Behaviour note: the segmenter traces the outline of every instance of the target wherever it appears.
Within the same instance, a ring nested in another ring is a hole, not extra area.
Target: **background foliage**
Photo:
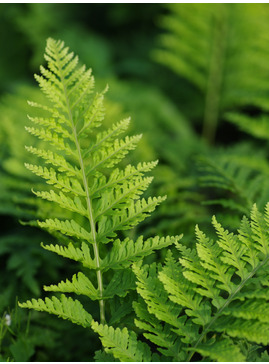
[[[4,4],[0,4],[0,116],[0,206],[1,222],[0,245],[0,356],[1,360],[31,361],[90,361],[101,344],[94,334],[67,322],[35,312],[30,315],[17,307],[16,301],[40,296],[42,285],[58,281],[60,277],[72,274],[75,270],[73,263],[64,266],[61,259],[41,250],[39,241],[50,242],[52,237],[33,226],[26,226],[18,222],[49,216],[53,206],[35,201],[30,188],[42,182],[24,168],[24,162],[30,160],[24,146],[35,143],[24,130],[29,110],[26,99],[38,100],[42,97],[37,91],[32,75],[43,61],[45,42],[48,37],[61,38],[80,58],[81,62],[92,68],[97,81],[96,88],[101,91],[108,82],[110,89],[106,96],[107,120],[115,121],[130,115],[132,119],[130,134],[143,133],[143,139],[131,157],[133,163],[159,159],[159,164],[154,173],[155,178],[148,195],[168,195],[167,199],[151,217],[130,233],[132,238],[139,236],[185,234],[181,244],[194,247],[194,229],[197,222],[208,235],[212,234],[210,223],[212,213],[230,230],[236,230],[243,215],[249,215],[254,201],[261,211],[269,200],[268,177],[269,101],[269,4]],[[146,262],[164,262],[164,252],[148,257]],[[129,302],[121,302],[128,312]],[[7,326],[6,315],[10,315],[11,323]],[[251,360],[257,359],[250,355]]]

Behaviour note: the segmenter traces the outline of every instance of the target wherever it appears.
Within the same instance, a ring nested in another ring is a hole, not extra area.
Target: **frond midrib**
[[[75,124],[73,118],[72,113],[72,109],[70,105],[66,86],[64,78],[62,71],[62,67],[60,67],[60,62],[58,57],[60,57],[56,51],[56,55],[59,66],[59,72],[62,84],[63,84],[65,101],[67,107],[69,120],[72,126],[72,130],[74,135],[75,144],[77,149],[78,154],[78,158],[81,170],[83,183],[86,195],[86,202],[88,213],[88,219],[90,223],[93,240],[94,244],[93,245],[94,250],[97,269],[96,273],[97,275],[98,287],[101,298],[103,294],[102,274],[100,270],[100,261],[98,245],[96,239],[96,234],[97,236],[96,230],[92,207],[92,202],[89,195],[89,188],[85,170],[83,158],[82,158],[80,145],[78,140],[78,136]],[[104,309],[104,301],[100,300],[100,315],[101,323],[105,322]]]

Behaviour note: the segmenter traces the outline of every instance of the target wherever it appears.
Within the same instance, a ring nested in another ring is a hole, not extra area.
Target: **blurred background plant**
[[[0,116],[0,211],[1,217],[0,250],[1,272],[0,276],[1,360],[90,361],[100,344],[92,333],[52,317],[44,319],[44,314],[33,313],[30,320],[25,312],[17,309],[16,298],[24,300],[33,295],[40,296],[41,284],[57,282],[61,276],[71,275],[75,271],[72,263],[68,265],[40,248],[41,241],[50,243],[54,237],[41,231],[36,227],[18,223],[46,217],[55,206],[36,199],[30,189],[38,190],[38,184],[43,183],[23,167],[25,162],[35,163],[25,149],[25,145],[32,145],[36,142],[23,128],[31,123],[27,118],[29,110],[26,100],[41,101],[42,96],[37,89],[32,75],[42,63],[45,42],[48,37],[60,38],[76,53],[80,55],[80,61],[93,69],[98,91],[109,84],[110,90],[106,95],[107,125],[126,116],[132,117],[130,134],[143,133],[143,138],[130,161],[135,164],[139,161],[160,160],[154,172],[155,179],[150,188],[149,195],[167,195],[167,199],[152,216],[139,226],[139,230],[129,232],[134,238],[138,235],[172,235],[184,233],[183,244],[194,244],[194,228],[197,223],[209,234],[211,215],[216,213],[230,230],[237,228],[242,215],[247,214],[254,201],[261,207],[269,200],[269,190],[266,183],[269,174],[268,153],[269,125],[269,61],[268,35],[269,31],[269,4],[86,4],[26,3],[22,4],[0,4]],[[16,318],[10,327],[5,326],[6,314]],[[165,255],[161,252],[148,259],[161,261]],[[128,315],[131,307],[131,302],[121,302]]]

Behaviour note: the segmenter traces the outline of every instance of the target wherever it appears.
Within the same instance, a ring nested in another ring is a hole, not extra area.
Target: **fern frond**
[[[73,281],[66,280],[65,282],[61,282],[57,285],[44,286],[44,290],[46,291],[59,292],[71,293],[75,293],[79,295],[83,295],[87,296],[92,300],[96,300],[100,299],[100,297],[97,291],[90,280],[82,273],[80,271],[78,274],[73,275],[72,280]]]
[[[104,243],[110,242],[111,238],[116,236],[116,231],[129,229],[136,225],[140,222],[144,220],[161,202],[165,200],[165,197],[157,197],[151,198],[151,197],[146,201],[144,198],[136,201],[136,202],[132,201],[126,209],[120,210],[115,210],[115,214],[112,216],[104,216],[100,219],[99,228],[97,236],[97,241],[101,241]]]
[[[129,291],[135,288],[133,271],[127,269],[125,272],[107,273],[109,283],[103,284],[103,274],[110,269],[128,268],[131,264],[158,249],[164,248],[178,240],[178,237],[156,238],[145,240],[141,239],[136,247],[132,241],[120,243],[119,239],[115,240],[120,231],[132,228],[145,219],[166,197],[149,197],[147,200],[141,196],[152,181],[152,177],[145,177],[144,174],[156,166],[157,162],[140,163],[135,167],[129,164],[123,171],[119,168],[112,170],[131,150],[135,149],[142,135],[120,137],[128,129],[130,118],[124,119],[105,130],[103,126],[103,120],[105,116],[104,97],[108,87],[101,92],[94,93],[94,81],[91,71],[83,67],[78,67],[78,58],[60,41],[56,41],[50,38],[47,42],[45,56],[48,66],[40,68],[41,75],[34,75],[38,83],[49,102],[49,106],[30,101],[31,107],[43,110],[40,115],[28,117],[34,125],[26,128],[29,133],[42,140],[42,148],[31,146],[27,147],[28,152],[46,162],[46,167],[27,163],[26,167],[37,176],[43,178],[52,188],[34,192],[36,196],[43,200],[54,203],[62,212],[61,216],[52,216],[44,221],[38,221],[38,225],[57,236],[62,243],[67,242],[69,246],[55,245],[41,245],[47,250],[82,263],[84,267],[95,271],[96,282],[82,273],[75,274],[71,280],[62,281],[58,284],[44,287],[46,291],[65,292],[85,295],[92,300],[99,300],[101,323],[105,323],[105,309],[104,300],[118,297],[125,297]],[[104,254],[110,250],[102,245],[110,242],[112,246],[110,254],[102,259],[100,251]],[[37,304],[32,304],[32,308],[38,308]]]
[[[103,168],[112,168],[124,158],[129,151],[135,149],[138,142],[141,139],[142,135],[137,135],[132,137],[126,137],[125,140],[120,140],[116,139],[112,146],[108,148],[103,148],[97,151],[98,152],[93,152],[92,157],[91,164],[86,168],[85,172],[87,176],[94,172],[98,168],[102,167]]]
[[[76,196],[72,199],[62,192],[60,190],[59,194],[56,193],[52,190],[48,191],[33,191],[33,192],[36,196],[46,200],[49,201],[57,203],[59,206],[70,211],[75,212],[81,215],[86,217],[88,216],[87,211],[83,204],[81,200],[78,196]]]
[[[256,138],[268,140],[269,138],[269,123],[268,114],[264,113],[260,116],[257,116],[253,117],[239,113],[233,112],[228,112],[225,114],[225,118],[230,122],[234,124],[241,130],[247,133]]]
[[[211,195],[212,197],[212,187],[216,194],[216,198],[205,201],[204,204],[209,204],[220,205],[227,209],[240,214],[248,214],[249,211],[254,202],[258,202],[260,206],[264,206],[268,199],[268,190],[266,186],[267,172],[258,170],[259,166],[263,162],[258,159],[253,161],[255,165],[246,164],[244,160],[232,157],[236,152],[231,154],[226,152],[226,153],[220,153],[211,158],[203,157],[199,158],[198,163],[198,168],[202,174],[199,178],[200,185],[206,188],[210,188]],[[222,191],[221,197],[219,197],[220,191]],[[260,166],[264,169],[265,166]]]
[[[143,334],[155,344],[160,345],[159,350],[167,350],[168,354],[170,350],[161,339],[164,334],[164,327],[166,327],[166,335],[177,334],[178,346],[182,352],[188,353],[180,360],[189,361],[195,352],[199,353],[213,360],[245,360],[245,354],[241,349],[240,340],[263,345],[269,345],[269,321],[266,314],[268,305],[269,239],[268,233],[269,223],[269,204],[267,204],[264,214],[260,213],[254,204],[250,216],[250,221],[245,217],[237,234],[230,233],[221,226],[213,216],[212,222],[218,236],[216,240],[210,239],[197,227],[196,231],[197,239],[196,249],[189,249],[182,245],[176,244],[182,255],[178,262],[173,258],[171,253],[168,254],[164,267],[159,266],[158,270],[134,265],[134,271],[138,279],[137,290],[146,305],[135,305],[138,317],[137,326],[147,331]],[[162,322],[160,327],[156,318]]]
[[[81,262],[84,267],[91,269],[97,269],[96,262],[93,260],[88,244],[84,242],[83,241],[80,248],[76,247],[71,242],[67,245],[69,246],[53,245],[54,244],[47,245],[41,244],[44,249],[55,253],[66,258],[79,262]]]
[[[142,236],[140,236],[137,241],[134,242],[127,237],[123,242],[118,239],[114,241],[113,247],[111,250],[101,262],[101,269],[105,271],[109,269],[122,269],[130,266],[130,262],[134,262],[152,253],[154,250],[163,248],[173,244],[179,240],[182,236],[169,237],[161,238],[157,236],[153,238],[150,238],[144,241]]]
[[[58,150],[63,151],[68,155],[73,155],[74,153],[68,144],[62,136],[55,132],[52,133],[52,132],[48,130],[43,128],[39,129],[32,127],[25,127],[26,131],[42,140],[49,142]]]
[[[58,231],[65,235],[88,241],[88,242],[93,243],[92,236],[91,234],[86,231],[83,227],[73,220],[67,220],[63,221],[58,219],[47,219],[44,221],[38,221],[38,225],[42,228],[43,228],[54,231]]]
[[[175,332],[171,329],[171,325],[167,324],[164,324],[152,314],[150,314],[145,303],[141,300],[138,302],[134,302],[133,304],[136,314],[139,319],[135,319],[135,324],[139,329],[143,330],[145,338],[149,340],[154,344],[158,346],[158,351],[166,357],[170,358],[174,361],[184,361],[184,354],[181,350],[182,345],[180,340]]]
[[[85,192],[82,187],[80,182],[81,181],[74,178],[71,178],[67,176],[62,176],[61,174],[57,174],[55,170],[52,168],[43,167],[26,163],[25,165],[27,169],[28,169],[35,174],[45,179],[47,183],[53,185],[54,187],[59,189],[65,192],[70,192],[74,194],[75,196],[77,195],[86,197],[85,196]]]
[[[68,177],[69,176],[75,176],[80,177],[80,173],[77,167],[72,165],[71,163],[66,160],[63,156],[52,152],[52,151],[48,150],[44,150],[32,147],[25,146],[26,150],[31,153],[36,155],[44,159],[46,164],[50,164],[56,167],[57,167],[59,172],[66,172]]]
[[[23,308],[34,309],[38,311],[42,311],[59,316],[60,317],[69,320],[74,323],[80,325],[84,327],[91,327],[92,320],[92,316],[84,309],[82,305],[78,300],[74,300],[70,297],[67,298],[65,295],[61,295],[60,299],[54,296],[51,298],[46,297],[45,300],[40,299],[36,300],[36,299],[29,300],[24,303],[19,303],[19,306]]]
[[[140,362],[159,361],[158,355],[152,354],[148,345],[138,340],[134,332],[128,332],[127,328],[119,329],[120,328],[115,329],[106,325],[100,325],[96,322],[92,323],[93,330],[99,334],[105,351],[109,354],[113,354],[113,356],[121,361],[129,361]]]
[[[235,346],[232,340],[228,339],[229,338],[225,338],[220,341],[216,341],[212,340],[211,342],[205,344],[199,345],[194,349],[197,353],[201,354],[202,356],[211,358],[213,361],[228,362],[232,360],[236,362],[240,362],[245,360],[245,356],[241,353],[239,347]]]
[[[153,162],[145,163],[139,163],[136,167],[128,165],[124,171],[117,169],[111,172],[108,180],[104,175],[98,178],[95,178],[93,184],[90,189],[90,194],[93,198],[95,197],[99,197],[103,191],[109,190],[109,188],[113,188],[115,186],[120,186],[129,182],[131,182],[138,177],[140,177],[144,173],[150,171],[157,165],[158,161]]]

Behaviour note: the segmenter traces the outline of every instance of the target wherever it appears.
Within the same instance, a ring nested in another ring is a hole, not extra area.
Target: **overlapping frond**
[[[153,237],[155,238],[150,238],[144,241],[142,236],[140,236],[137,241],[133,241],[128,238],[126,238],[123,242],[118,239],[114,241],[113,247],[111,250],[101,262],[101,269],[105,271],[109,269],[122,269],[128,267],[130,264],[130,262],[134,262],[152,253],[156,249],[164,248],[178,241],[182,236],[160,238],[159,236]]]
[[[201,186],[209,189],[210,197],[204,204],[211,204],[220,205],[229,210],[241,214],[248,214],[254,202],[260,207],[264,205],[268,200],[269,196],[266,182],[268,173],[265,161],[257,156],[253,158],[242,155],[238,157],[236,150],[234,154],[229,152],[216,154],[214,157],[200,157],[198,160],[198,167],[201,174],[199,178],[199,182]],[[243,153],[250,152],[243,150]]]
[[[106,353],[111,354],[116,358],[124,362],[139,362],[160,361],[158,355],[152,354],[150,348],[147,344],[137,340],[137,337],[134,332],[128,332],[127,328],[122,329],[115,329],[106,325],[100,325],[96,322],[93,322],[92,326],[94,331],[99,334],[104,348]]]
[[[134,271],[137,277],[137,290],[143,300],[135,305],[135,310],[138,317],[136,324],[145,331],[144,335],[155,344],[159,346],[158,350],[168,356],[175,357],[175,353],[167,343],[169,337],[176,346],[181,360],[186,361],[190,360],[194,353],[199,353],[210,360],[225,361],[242,361],[247,359],[240,345],[240,340],[257,344],[268,345],[269,341],[269,321],[267,315],[269,281],[268,277],[269,267],[269,202],[263,215],[254,204],[249,219],[244,216],[237,234],[230,233],[221,226],[213,216],[212,222],[217,234],[217,239],[209,239],[197,226],[196,231],[197,238],[196,249],[190,249],[177,243],[181,256],[178,263],[169,252],[164,267],[141,267],[137,264],[134,265]]]

